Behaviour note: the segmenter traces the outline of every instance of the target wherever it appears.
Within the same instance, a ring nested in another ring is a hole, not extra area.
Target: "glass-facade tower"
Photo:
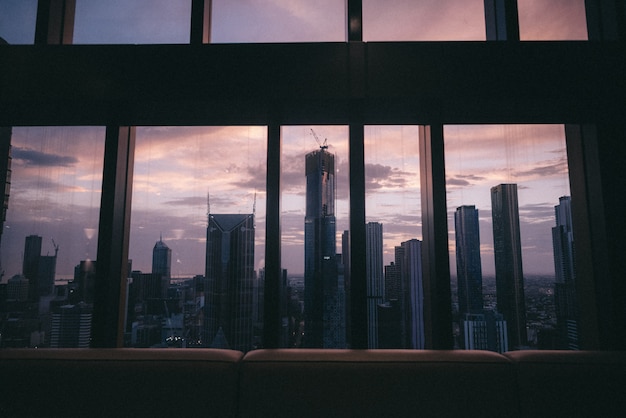
[[[571,205],[571,198],[567,196],[559,197],[559,205],[555,206],[556,226],[552,228],[552,235],[555,271],[555,304],[557,320],[558,340],[558,348],[565,349],[579,349],[578,334],[578,304],[576,298],[575,280],[576,274],[574,262],[574,244]]]
[[[491,189],[492,214],[495,263],[497,308],[507,322],[509,347],[513,349],[519,349],[527,345],[526,317],[524,287],[518,201],[517,184],[500,184]]]
[[[460,315],[472,313],[482,313],[483,307],[482,284],[482,275],[480,249],[479,221],[478,212],[474,205],[466,205],[456,208],[455,217],[456,262],[458,289],[458,295],[459,311]]]
[[[307,154],[305,158],[306,186],[305,241],[305,264],[304,268],[305,280],[304,303],[305,333],[304,346],[311,347],[341,348],[345,346],[345,293],[338,272],[338,260],[336,256],[336,229],[335,206],[336,193],[335,176],[335,156],[327,151],[327,146],[323,145],[320,149]]]
[[[209,214],[209,222],[207,230],[205,280],[204,345],[215,348],[228,348],[245,352],[252,349],[253,321],[254,244],[255,240],[255,231],[254,214]]]

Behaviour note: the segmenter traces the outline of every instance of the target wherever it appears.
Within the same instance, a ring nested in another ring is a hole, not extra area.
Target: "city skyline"
[[[160,235],[172,250],[172,277],[190,277],[203,272],[208,192],[213,211],[223,213],[250,213],[256,201],[256,227],[255,270],[264,266],[265,224],[265,181],[266,127],[138,127],[137,131],[129,255],[135,270],[150,271],[152,247]],[[13,169],[11,195],[0,254],[5,275],[3,281],[20,272],[24,237],[35,234],[43,237],[42,253],[54,253],[53,238],[60,246],[57,270],[58,278],[72,278],[74,266],[81,260],[96,259],[104,128],[100,127],[13,128]],[[451,272],[455,273],[453,219],[454,208],[466,204],[475,205],[480,212],[481,252],[484,275],[492,275],[494,271],[488,188],[504,180],[519,183],[520,215],[526,274],[553,274],[551,235],[554,206],[560,196],[570,195],[563,125],[446,125],[444,129],[450,238]],[[385,265],[393,260],[393,248],[400,242],[413,238],[421,239],[420,201],[416,126],[366,126],[366,220],[384,224],[383,253]],[[348,229],[347,126],[288,126],[283,128],[282,213],[282,240],[283,266],[292,274],[303,274],[304,234],[304,179],[302,163],[305,154],[318,146],[309,131],[312,127],[321,138],[329,138],[329,148],[337,157],[337,235]]]

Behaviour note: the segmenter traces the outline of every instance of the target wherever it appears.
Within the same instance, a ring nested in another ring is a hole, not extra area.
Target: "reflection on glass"
[[[518,0],[518,6],[520,33],[520,40],[588,40],[587,33],[585,9],[585,0]]]
[[[74,44],[170,44],[189,43],[190,38],[191,6],[191,0],[174,1],[166,0],[76,0],[76,7],[74,37]]]
[[[456,41],[485,40],[486,36],[483,0],[465,0],[461,2],[453,0],[422,1],[398,0],[363,0],[363,41]]]
[[[245,2],[225,0],[213,0],[212,7],[211,43],[247,43],[270,42],[342,42],[346,40],[346,17],[345,5],[343,1],[330,0],[318,0],[314,2],[307,0],[256,0],[252,2]]]
[[[34,44],[37,9],[38,0],[14,0],[12,1],[4,1],[0,2],[0,45],[3,40],[10,44]]]
[[[3,225],[1,239],[1,291],[0,347],[74,347],[85,348],[89,346],[93,300],[93,275],[95,264],[104,149],[104,128],[84,127],[36,128],[13,128],[10,151],[8,145],[9,135],[2,135],[2,154],[10,153],[8,168],[3,166],[2,183],[5,187],[6,218]]]
[[[455,335],[458,347],[468,349],[486,349],[499,352],[528,348],[567,348],[570,339],[576,331],[572,293],[567,301],[566,293],[573,289],[573,248],[567,160],[563,125],[476,125],[472,126],[444,126],[450,259],[454,297]]]
[[[246,351],[258,346],[262,333],[265,219],[266,127],[137,127],[129,256],[133,267],[129,281],[126,345],[136,347],[204,347],[227,348]]]
[[[366,265],[368,301],[368,348],[424,348],[423,297],[421,258],[421,221],[418,126],[365,126],[366,231]]]
[[[298,126],[281,128],[282,146],[281,167],[282,203],[281,226],[282,238],[281,249],[287,299],[285,303],[288,328],[285,332],[285,345],[291,347],[310,347],[345,348],[347,344],[346,336],[347,304],[349,289],[349,263],[349,247],[348,128],[343,126]]]

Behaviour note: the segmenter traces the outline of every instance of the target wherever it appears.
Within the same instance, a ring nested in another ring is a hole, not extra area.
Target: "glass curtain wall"
[[[454,333],[457,348],[503,351],[530,348],[577,348],[576,315],[577,310],[574,291],[575,273],[573,256],[574,242],[572,227],[570,190],[564,125],[448,125],[444,128],[450,259],[455,321]]]
[[[4,205],[6,217],[3,221],[0,247],[1,277],[0,347],[88,347],[90,342],[91,320],[94,297],[94,284],[104,149],[104,127],[46,127],[12,128],[10,148],[4,143],[3,152],[10,152],[6,174]]]
[[[265,200],[267,128],[258,126],[237,127],[137,127],[133,188],[129,255],[132,266],[128,292],[128,306],[125,345],[135,347],[218,347],[248,351],[258,345],[262,334],[263,288],[265,242]]]
[[[421,258],[421,246],[422,242],[418,126],[365,126],[365,151],[366,216],[366,259],[368,342],[368,348],[424,348],[423,293]]]
[[[281,130],[282,147],[281,166],[281,235],[281,253],[287,311],[284,322],[289,328],[284,330],[285,346],[292,347],[345,348],[347,344],[346,328],[349,323],[348,313],[349,293],[349,233],[348,126],[283,126]]]

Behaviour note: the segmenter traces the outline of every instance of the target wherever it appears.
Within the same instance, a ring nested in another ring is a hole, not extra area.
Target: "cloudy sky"
[[[345,0],[213,0],[212,42],[264,42],[345,41]],[[77,0],[74,39],[74,43],[188,43],[189,37],[191,0]],[[363,36],[365,41],[450,40],[485,40],[485,26],[482,0],[363,0]],[[586,39],[584,0],[518,0],[520,31],[522,40],[575,40]],[[33,42],[37,0],[0,0],[0,35],[10,43],[28,44]]]
[[[194,128],[138,127],[130,248],[134,269],[150,271],[152,247],[161,235],[173,251],[174,275],[202,274],[208,193],[212,213],[251,213],[256,198],[257,267],[264,265],[266,127],[208,127]],[[73,275],[73,266],[83,259],[96,257],[97,229],[102,164],[104,127],[15,128],[13,138],[13,173],[10,206],[4,230],[0,257],[6,278],[20,272],[25,235],[36,234],[44,236],[44,254],[54,252],[52,238],[60,246],[58,274],[67,277]],[[544,273],[553,270],[549,234],[558,197],[569,193],[562,126],[446,126],[446,166],[450,215],[459,204],[475,204],[480,210],[484,272],[493,271],[489,188],[501,182],[518,182],[526,273]],[[367,221],[383,222],[386,263],[393,259],[393,247],[406,239],[421,238],[417,141],[417,127],[366,127],[366,153]],[[345,41],[345,6],[342,0],[242,0],[236,1],[214,0],[212,40],[216,42]],[[77,0],[75,43],[188,43],[190,1],[150,0]],[[485,31],[481,0],[363,1],[364,41],[414,40],[483,40]],[[282,223],[284,266],[294,273],[301,269],[304,208],[304,155],[317,147],[309,127],[283,127]],[[521,39],[585,39],[584,0],[519,0]],[[327,137],[330,151],[336,153],[338,235],[348,227],[347,126],[321,126],[313,128],[322,141]],[[13,44],[33,43],[36,0],[0,0],[0,36]],[[454,237],[450,230],[450,248],[453,255]]]

